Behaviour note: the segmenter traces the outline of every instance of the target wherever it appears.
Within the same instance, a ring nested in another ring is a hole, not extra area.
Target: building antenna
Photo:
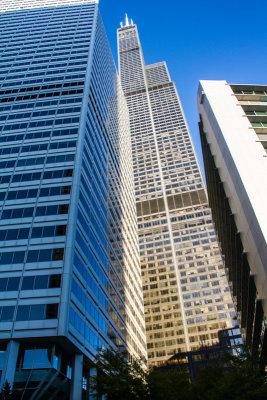
[[[126,27],[130,25],[129,20],[127,13],[125,15],[125,25]]]

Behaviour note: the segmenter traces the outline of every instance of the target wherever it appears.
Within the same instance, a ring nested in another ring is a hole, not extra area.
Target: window
[[[9,265],[11,264],[22,263],[24,260],[25,251],[20,251],[18,252],[10,252],[0,253],[0,265],[5,265],[5,264]]]
[[[22,286],[21,290],[35,290],[40,289],[55,288],[59,288],[61,284],[61,275],[59,274],[56,274],[52,275],[48,275],[28,276],[24,277],[22,282]],[[0,288],[1,286],[1,279],[0,281]],[[3,283],[3,287],[5,285],[4,281]],[[10,278],[8,279],[12,279],[14,278]]]
[[[22,367],[23,369],[42,368],[51,368],[51,357],[52,353],[50,349],[40,349],[37,348],[33,349],[27,349],[24,351],[23,358]]]
[[[29,320],[40,320],[44,319],[45,307],[45,305],[43,304],[39,305],[32,305],[30,311]]]
[[[48,287],[48,278],[50,278],[46,275],[39,275],[41,276],[36,276],[35,278],[34,289],[44,289]]]
[[[58,304],[49,304],[47,305],[46,314],[46,319],[52,319],[57,318],[58,312]]]
[[[16,321],[41,320],[58,318],[57,317],[58,313],[58,304],[40,304],[34,305],[36,304],[32,305],[22,305],[18,306]],[[7,308],[11,308],[9,307],[2,307],[3,309]],[[14,314],[14,309],[13,312]],[[3,316],[3,311],[2,314]],[[13,313],[12,316],[13,318]]]
[[[3,322],[11,322],[13,319],[15,307],[13,306],[8,306],[4,307],[0,307],[0,321]]]

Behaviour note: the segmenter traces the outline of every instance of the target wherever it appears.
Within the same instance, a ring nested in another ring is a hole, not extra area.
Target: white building
[[[267,86],[230,84],[225,81],[200,81],[198,93],[198,107],[201,121],[200,127],[209,198],[213,216],[225,258],[226,266],[229,270],[229,278],[233,285],[233,293],[241,325],[247,345],[256,353],[258,349],[262,349],[262,357],[266,357],[267,339],[266,323],[267,311],[267,209],[266,205],[267,189]]]

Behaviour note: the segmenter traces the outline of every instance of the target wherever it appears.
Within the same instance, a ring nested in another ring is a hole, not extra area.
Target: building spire
[[[130,21],[126,12],[125,15],[125,26],[122,21],[120,24],[121,28],[130,26],[134,25],[133,21],[131,18]]]
[[[127,13],[125,15],[125,25],[126,27],[130,25],[129,20]]]

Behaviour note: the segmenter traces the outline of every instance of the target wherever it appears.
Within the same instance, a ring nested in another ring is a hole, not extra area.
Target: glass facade
[[[146,66],[144,60],[136,25],[128,24],[118,29],[119,70],[123,89],[129,110],[134,170],[135,192],[137,207],[139,244],[142,273],[148,353],[148,360],[151,365],[159,365],[178,352],[184,352],[198,349],[201,345],[211,345],[218,342],[218,331],[235,325],[235,313],[223,263],[207,200],[206,192],[201,173],[176,88],[169,75],[166,64],[162,62]]]
[[[31,1],[2,1],[0,11],[0,73],[1,77],[0,100],[0,170],[1,174],[0,187],[0,286],[2,290],[0,296],[0,333],[4,347],[9,340],[23,341],[18,357],[22,360],[19,369],[31,364],[31,359],[37,351],[28,349],[27,338],[39,345],[43,339],[63,337],[62,341],[52,340],[61,346],[61,353],[56,348],[57,356],[62,358],[64,349],[71,355],[78,350],[91,361],[99,349],[125,347],[132,355],[146,357],[142,290],[137,238],[137,228],[129,131],[129,120],[127,108],[96,1],[91,0]],[[67,362],[58,362],[60,372],[68,373]]]

